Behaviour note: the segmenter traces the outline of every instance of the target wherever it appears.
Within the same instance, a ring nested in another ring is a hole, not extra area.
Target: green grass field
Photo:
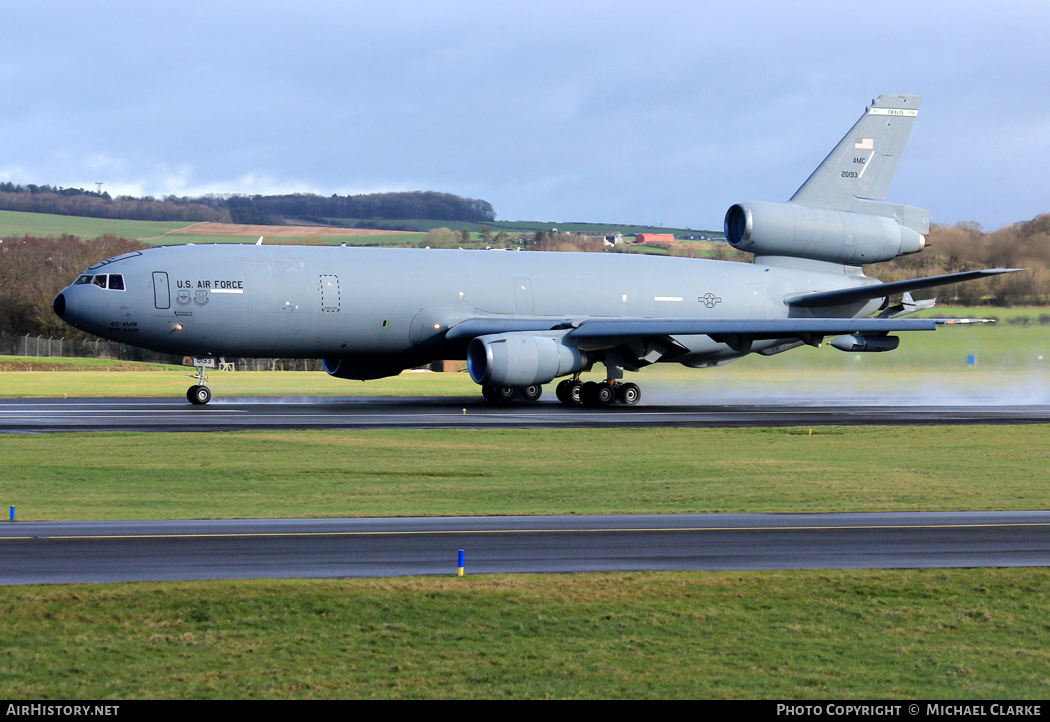
[[[205,243],[255,243],[258,237],[191,234],[168,234],[195,224],[191,222],[164,222],[102,219],[52,214],[0,211],[0,237],[28,235],[39,236],[59,236],[65,234],[88,238],[109,234],[154,244]],[[705,233],[722,237],[720,232],[699,231],[688,229],[669,229],[653,227],[575,223],[559,224],[555,223],[520,221],[513,222],[497,221],[491,224],[420,220],[397,220],[362,226],[367,227],[401,226],[410,224],[420,229],[420,233],[367,236],[339,235],[339,228],[333,228],[331,236],[321,237],[325,243],[337,244],[345,242],[349,245],[372,244],[391,245],[416,244],[425,239],[426,231],[436,228],[445,227],[455,230],[469,228],[480,243],[480,233],[485,225],[497,232],[504,230],[511,233],[556,227],[563,231],[578,232],[599,232],[608,230],[630,235],[641,232],[683,235]],[[369,222],[359,219],[330,219],[351,226]],[[282,238],[279,242],[304,242],[306,239]],[[316,242],[321,239],[315,238],[305,242]]]
[[[722,231],[711,231],[638,225],[587,223],[562,223],[550,221],[511,221],[497,220],[490,223],[484,223],[428,220],[424,219],[378,221],[379,226],[363,225],[361,227],[392,227],[413,226],[425,232],[437,228],[445,227],[455,231],[467,229],[479,235],[486,226],[496,233],[502,230],[514,234],[539,230],[548,231],[556,227],[559,231],[585,233],[616,232],[632,236],[638,233],[669,233],[680,236],[705,234],[717,238],[723,237]],[[372,222],[366,219],[340,218],[331,218],[326,221],[351,227]]]
[[[168,232],[190,226],[191,222],[166,222],[115,220],[10,211],[0,211],[0,237],[28,235],[37,236],[56,236],[67,234],[87,238],[95,238],[102,235],[109,234],[136,240],[154,241]]]
[[[747,512],[940,511],[1050,508],[1050,447],[1046,425],[1017,426],[867,427],[794,427],[766,429],[664,429],[297,431],[209,433],[93,433],[0,435],[0,507],[17,506],[19,520],[510,515]]]
[[[319,580],[0,587],[0,693],[6,700],[249,699],[535,699],[1016,700],[1045,698],[1050,678],[1047,590],[1050,572],[1043,569],[526,575],[370,580]]]

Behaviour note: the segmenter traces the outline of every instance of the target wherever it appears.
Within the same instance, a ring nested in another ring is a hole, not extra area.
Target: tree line
[[[476,222],[492,222],[495,218],[493,207],[487,201],[461,197],[453,194],[428,191],[379,193],[350,196],[308,194],[266,195],[211,194],[195,197],[169,195],[163,198],[122,196],[113,198],[106,192],[28,184],[24,186],[0,182],[0,210],[17,211],[127,220],[206,222],[283,225],[288,218],[326,223],[331,219],[359,219],[398,220],[413,219]]]
[[[60,290],[74,281],[85,269],[101,260],[148,247],[140,242],[107,235],[88,241],[67,234],[60,237],[38,237],[4,238],[0,243],[0,331],[20,335],[30,334],[34,336],[77,338],[94,338],[62,322],[52,311],[51,304]]]

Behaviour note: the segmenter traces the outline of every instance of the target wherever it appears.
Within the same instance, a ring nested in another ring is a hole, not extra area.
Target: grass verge
[[[1047,509],[1050,456],[1047,426],[900,427],[849,427],[752,429],[411,430],[190,433],[84,433],[1,436],[0,508],[15,505],[22,520],[562,514]]]
[[[6,632],[0,640],[0,695],[7,699],[356,698],[544,698],[1004,699],[1043,698],[1050,680],[1050,656],[1046,644],[1050,571],[1039,569],[810,572],[673,573],[548,576],[531,575],[365,580],[256,581],[0,588],[0,614]]]

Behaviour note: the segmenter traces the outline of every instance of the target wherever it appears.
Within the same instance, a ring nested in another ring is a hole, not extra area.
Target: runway
[[[206,432],[262,429],[523,428],[646,427],[736,427],[775,426],[979,424],[1013,424],[1050,423],[1050,405],[883,405],[847,400],[799,399],[783,402],[706,405],[661,405],[617,406],[601,409],[566,407],[553,401],[497,407],[472,396],[447,398],[331,397],[299,398],[221,398],[204,407],[191,406],[183,399],[12,399],[0,401],[0,433],[20,433],[78,431],[185,431]]]
[[[785,515],[691,515],[559,517],[0,523],[0,584],[298,577],[384,576],[454,574],[458,549],[467,551],[467,573],[557,573],[597,571],[1033,566],[1050,566],[1050,512]],[[113,430],[202,432],[279,429],[703,427],[1050,423],[1050,405],[878,405],[802,398],[783,403],[730,403],[719,405],[646,405],[600,409],[573,408],[546,401],[530,405],[494,406],[474,398],[322,398],[217,399],[202,409],[179,399],[21,399],[0,401],[0,433],[42,433]]]
[[[689,570],[729,570],[1050,566],[1050,511],[851,514],[733,514],[625,516],[173,521],[100,522],[20,522],[0,524],[0,584],[65,583],[207,579],[365,577],[456,574],[458,550],[465,550],[466,574]]]

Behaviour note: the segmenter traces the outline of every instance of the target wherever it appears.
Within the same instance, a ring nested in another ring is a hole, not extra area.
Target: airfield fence
[[[97,358],[150,363],[184,365],[188,361],[182,356],[155,352],[125,344],[97,339],[49,337],[0,333],[0,355],[49,358]],[[224,358],[236,371],[316,371],[321,370],[321,362],[316,359],[242,358]]]

